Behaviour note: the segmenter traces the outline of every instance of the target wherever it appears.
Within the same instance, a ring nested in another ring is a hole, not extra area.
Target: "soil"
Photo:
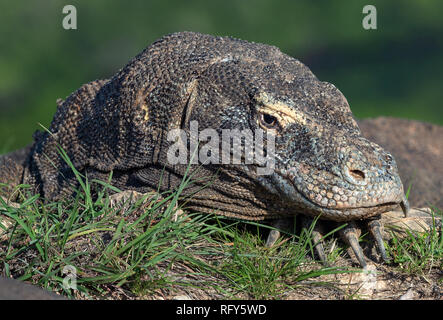
[[[443,300],[443,287],[441,281],[443,273],[437,270],[433,270],[425,275],[413,275],[400,272],[391,266],[374,263],[369,263],[367,269],[362,272],[325,275],[297,284],[294,289],[284,291],[277,299],[288,300],[345,300],[352,299],[375,300]],[[175,289],[159,289],[153,294],[138,297],[137,299],[158,300],[194,300],[223,299],[223,296],[209,286],[205,289],[189,286]],[[334,266],[356,267],[349,264],[349,257],[340,257]],[[236,294],[236,299],[252,299],[245,294]]]

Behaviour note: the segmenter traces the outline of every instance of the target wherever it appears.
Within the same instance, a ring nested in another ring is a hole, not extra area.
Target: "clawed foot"
[[[328,266],[328,262],[323,243],[324,233],[322,223],[317,221],[314,225],[314,219],[306,216],[300,216],[302,227],[309,232],[314,246],[315,252],[322,263],[326,266]],[[352,249],[359,263],[363,268],[366,267],[366,260],[358,240],[362,230],[353,222],[349,222],[346,226],[339,230],[339,235]],[[378,219],[373,219],[367,222],[367,226],[377,245],[381,256],[384,261],[388,261],[382,237],[381,229],[381,225]],[[276,229],[281,229],[288,223],[288,219],[280,219],[275,221],[272,225],[275,229],[271,230],[266,241],[266,246],[269,247],[273,246],[280,236],[280,231]]]
[[[339,230],[339,234],[342,239],[351,247],[353,252],[359,263],[362,268],[366,268],[366,258],[360,245],[358,239],[361,234],[361,229],[357,226],[355,222],[349,222],[345,227]],[[381,231],[380,217],[377,217],[365,222],[366,226],[374,240],[375,240],[376,246],[380,255],[385,262],[389,261],[388,257],[387,257]]]
[[[273,246],[279,238],[280,238],[281,234],[280,230],[289,230],[292,220],[288,219],[276,219],[271,222],[271,226],[276,229],[271,230],[267,238],[267,240],[265,246],[269,248]]]
[[[368,231],[382,260],[388,264],[390,261],[385,250],[384,240],[391,238],[391,233],[385,231],[383,226],[386,226],[393,230],[399,235],[406,230],[416,232],[424,232],[430,229],[435,221],[433,219],[429,209],[410,209],[406,200],[402,205],[402,212],[396,211],[387,212],[380,215],[358,223],[352,221],[347,223],[338,233],[341,239],[350,246],[358,262],[363,269],[367,266],[366,258],[359,243],[359,238],[363,230]],[[313,219],[302,215],[301,219],[302,227],[310,231],[311,236],[317,256],[327,266],[327,259],[324,248],[323,243],[324,234],[321,221],[317,221],[313,226]],[[279,230],[271,230],[267,239],[266,246],[270,247],[275,244],[280,235]],[[287,220],[282,219],[274,221],[273,226],[278,229],[288,223]],[[436,224],[441,227],[441,222],[439,219]]]
[[[323,243],[323,231],[321,225],[317,223],[313,225],[314,220],[312,218],[305,216],[300,216],[301,221],[302,225],[305,230],[309,230],[311,237],[313,241],[313,245],[319,258],[324,265],[328,265],[327,259],[324,248]],[[290,223],[293,223],[292,219],[286,219],[282,218],[271,221],[271,226],[277,229],[273,229],[269,232],[266,243],[266,247],[272,247],[276,242],[280,238],[281,234],[280,230],[290,230]]]
[[[311,238],[318,257],[322,263],[326,266],[328,265],[327,259],[324,248],[323,243],[323,236],[324,234],[323,229],[321,224],[317,223],[318,221],[314,224],[314,219],[313,219],[309,217],[302,217],[301,221],[302,223],[302,227],[306,230],[310,230]],[[312,228],[312,230],[309,229]]]

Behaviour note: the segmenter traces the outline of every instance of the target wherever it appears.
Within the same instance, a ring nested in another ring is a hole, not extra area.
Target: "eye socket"
[[[260,117],[260,124],[264,127],[268,129],[277,129],[279,125],[277,118],[271,115],[264,113],[262,113]]]

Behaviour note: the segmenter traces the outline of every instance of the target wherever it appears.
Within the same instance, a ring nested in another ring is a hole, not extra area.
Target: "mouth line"
[[[338,208],[323,206],[314,202],[308,198],[305,194],[300,191],[295,184],[291,179],[284,178],[284,176],[279,172],[278,174],[292,185],[295,191],[301,197],[303,201],[307,202],[311,206],[317,209],[324,210],[331,210],[335,211],[344,212],[361,209],[365,209],[378,208],[387,207],[396,205],[400,205],[402,201],[399,200],[398,202],[392,201],[382,203],[374,205],[366,206],[350,206]]]
[[[401,203],[399,202],[389,202],[381,203],[376,205],[368,206],[351,206],[339,208],[329,207],[320,205],[314,202],[308,198],[292,183],[296,191],[305,201],[309,202],[312,206],[323,209],[332,210],[343,211],[343,212],[351,210],[359,209],[363,209],[378,208],[385,206],[399,205]]]

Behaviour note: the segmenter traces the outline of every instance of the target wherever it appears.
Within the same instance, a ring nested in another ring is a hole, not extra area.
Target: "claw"
[[[269,232],[265,246],[269,248],[273,246],[278,239],[279,239],[281,234],[279,230],[277,229],[288,229],[289,221],[286,219],[276,219],[278,220],[274,220],[271,224],[272,227],[277,228],[272,230]]]
[[[366,268],[366,263],[364,255],[362,249],[359,244],[358,239],[357,231],[356,228],[355,223],[351,222],[345,227],[338,231],[339,232],[345,242],[347,242],[351,247],[354,253],[362,268]]]
[[[271,230],[267,238],[267,240],[265,246],[269,248],[273,246],[280,236],[280,232],[281,231],[273,229],[275,230]]]
[[[314,245],[314,247],[319,258],[326,267],[328,265],[323,243],[322,244],[323,237],[321,228],[318,223],[316,223],[312,230],[311,235]],[[311,226],[313,222],[313,218],[303,217],[302,216],[301,220],[303,227],[308,230]]]
[[[322,237],[323,237],[321,233],[315,230],[312,231],[312,236],[314,243],[315,248],[318,256],[324,265],[326,266],[328,265],[325,252],[324,249],[324,247],[322,243]]]
[[[375,219],[368,222],[368,228],[371,234],[376,241],[377,246],[380,254],[383,260],[387,263],[389,262],[389,258],[387,256],[384,244],[382,237],[381,226],[379,219]]]
[[[404,214],[405,217],[408,217],[409,210],[410,208],[408,200],[407,201],[406,197],[405,195],[400,203],[400,205]]]

